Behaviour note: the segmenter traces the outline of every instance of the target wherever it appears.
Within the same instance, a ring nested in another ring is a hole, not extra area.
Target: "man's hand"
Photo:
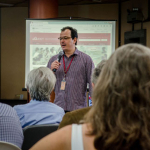
[[[51,70],[56,69],[58,69],[61,64],[61,63],[56,60],[53,62],[52,62],[51,66]]]

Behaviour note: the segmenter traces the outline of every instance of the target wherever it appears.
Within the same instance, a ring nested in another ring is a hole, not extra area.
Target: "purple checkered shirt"
[[[92,85],[91,84],[91,77],[92,71],[94,68],[94,64],[90,56],[76,49],[73,55],[72,54],[69,58],[64,54],[65,65],[67,69],[71,60],[74,55],[74,58],[66,75],[66,83],[65,90],[60,90],[61,85],[61,81],[62,81],[64,77],[64,73],[63,56],[60,61],[61,64],[55,74],[57,79],[55,87],[55,98],[54,103],[59,106],[63,108],[66,111],[71,111],[85,107],[87,107],[86,93],[87,83],[89,83],[89,90],[91,94]],[[56,60],[57,60],[58,55],[54,55],[49,61],[47,67],[50,68],[51,68],[51,63]]]
[[[22,147],[23,139],[23,134],[22,129],[19,118],[17,115],[16,111],[10,106],[5,104],[0,103],[0,141],[3,141],[11,143],[19,147],[20,148]]]

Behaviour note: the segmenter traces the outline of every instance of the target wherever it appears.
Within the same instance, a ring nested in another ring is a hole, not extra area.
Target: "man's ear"
[[[73,41],[74,45],[77,41],[77,38],[76,37],[73,39],[74,43]]]

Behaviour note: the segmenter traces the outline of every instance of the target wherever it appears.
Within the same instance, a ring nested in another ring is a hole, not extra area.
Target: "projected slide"
[[[91,56],[95,65],[96,66],[100,61],[104,59],[108,59],[112,53],[115,49],[115,21],[90,21],[62,20],[26,20],[26,78],[28,73],[28,72],[33,69],[42,66],[47,66],[47,64],[49,60],[52,56],[58,54],[60,50],[61,52],[60,42],[58,39],[60,36],[61,29],[66,26],[70,26],[77,29],[78,33],[78,35],[77,48],[81,51]]]

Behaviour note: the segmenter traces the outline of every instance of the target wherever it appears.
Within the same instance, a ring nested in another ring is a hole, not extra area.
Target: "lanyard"
[[[67,70],[64,68],[66,68],[65,65],[64,56],[63,54],[63,59],[64,69],[65,77],[67,73],[74,58],[74,55],[72,58],[70,62],[68,68],[67,66]]]

